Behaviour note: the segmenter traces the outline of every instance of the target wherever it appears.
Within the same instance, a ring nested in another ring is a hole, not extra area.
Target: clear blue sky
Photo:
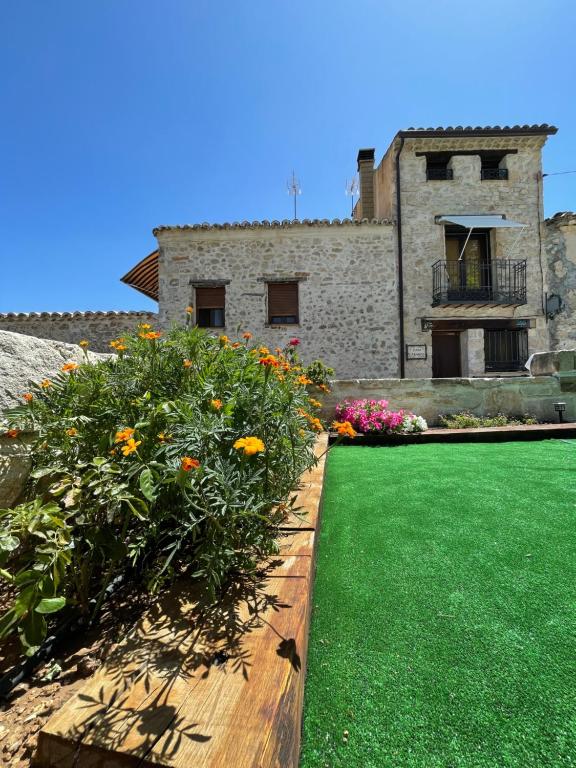
[[[574,35],[576,12],[575,0],[412,0],[403,3],[378,0],[123,0],[6,0],[1,4],[0,87],[0,224],[2,233],[0,311],[152,308],[153,303],[118,281],[120,276],[156,246],[151,229],[160,224],[291,218],[286,181],[294,167],[302,183],[299,217],[345,217],[350,209],[343,185],[354,172],[358,147],[376,146],[378,160],[398,129],[416,125],[554,123],[561,129],[544,150],[544,171],[576,170],[576,120]],[[575,174],[545,179],[546,214],[576,208]]]

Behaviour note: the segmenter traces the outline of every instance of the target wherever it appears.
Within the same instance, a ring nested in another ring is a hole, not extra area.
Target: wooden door
[[[432,357],[433,377],[438,378],[461,377],[461,365],[460,332],[434,332],[432,335]]]

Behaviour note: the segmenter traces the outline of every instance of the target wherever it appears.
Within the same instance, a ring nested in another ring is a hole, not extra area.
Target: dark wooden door
[[[461,369],[460,332],[437,332],[432,334],[432,356],[433,378],[461,377]]]

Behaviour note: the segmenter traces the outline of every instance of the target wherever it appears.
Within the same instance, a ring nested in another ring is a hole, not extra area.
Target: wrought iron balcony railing
[[[426,172],[428,181],[432,181],[453,180],[453,169],[449,168],[427,168]]]
[[[504,168],[481,168],[481,180],[508,180],[508,169]]]
[[[518,306],[526,303],[526,260],[492,260],[488,262],[452,261],[438,261],[432,266],[433,278],[433,306],[461,304],[478,305],[494,304]]]

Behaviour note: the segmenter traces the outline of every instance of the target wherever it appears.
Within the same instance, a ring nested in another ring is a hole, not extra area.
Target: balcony
[[[458,305],[473,306],[485,306],[494,305],[517,306],[526,304],[526,260],[492,260],[488,262],[463,261],[438,261],[432,265],[433,279],[433,297],[432,306]]]
[[[440,181],[453,180],[453,169],[445,167],[428,167],[426,172],[426,176],[428,181]]]

